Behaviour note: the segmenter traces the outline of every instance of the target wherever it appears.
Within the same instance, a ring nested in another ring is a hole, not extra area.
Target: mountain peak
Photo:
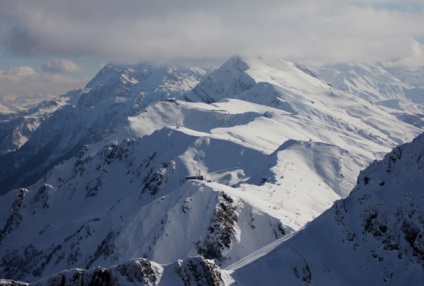
[[[235,56],[228,60],[216,70],[203,80],[194,88],[192,92],[187,95],[188,100],[196,101],[200,100],[204,102],[209,103],[215,102],[227,97],[233,97],[236,95],[253,87],[255,83],[254,79],[249,76],[245,72],[249,67],[241,57]]]
[[[80,98],[79,105],[88,107],[96,105],[103,101],[112,100],[117,97],[126,98],[136,101],[144,107],[152,102],[162,100],[170,96],[178,98],[191,89],[209,72],[208,68],[197,67],[189,68],[173,65],[156,66],[147,63],[135,65],[127,66],[108,64],[87,84],[87,89],[94,89]]]
[[[240,56],[232,56],[221,66],[223,70],[237,70],[243,72],[250,68],[249,67],[249,66],[244,59]]]

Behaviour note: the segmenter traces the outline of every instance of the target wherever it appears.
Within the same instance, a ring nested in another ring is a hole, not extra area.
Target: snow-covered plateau
[[[9,128],[0,128],[1,139],[20,132],[13,120],[35,118],[37,124],[11,147],[9,140],[1,140],[0,171],[0,263],[0,285],[26,284],[37,285],[363,285],[419,285],[423,282],[424,225],[423,178],[423,154],[424,84],[405,80],[398,73],[379,64],[343,64],[320,67],[308,67],[274,58],[232,57],[217,69],[196,67],[155,67],[150,65],[122,66],[106,65],[84,89],[74,91],[47,110],[47,103],[28,113],[2,115]]]

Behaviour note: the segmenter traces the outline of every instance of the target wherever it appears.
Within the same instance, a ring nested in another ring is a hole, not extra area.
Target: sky
[[[352,61],[389,61],[393,64],[409,66],[424,66],[424,1],[420,0],[361,0],[308,0],[224,0],[209,1],[199,0],[88,0],[0,0],[0,100],[11,102],[21,99],[47,97],[62,94],[71,89],[83,87],[103,65],[109,62],[131,64],[142,62],[195,64],[210,63],[220,64],[232,55],[271,55],[302,63],[319,64]]]

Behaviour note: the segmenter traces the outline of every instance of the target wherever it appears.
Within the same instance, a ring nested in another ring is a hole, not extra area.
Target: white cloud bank
[[[277,1],[229,0],[205,1],[175,0],[171,1],[129,0],[124,1],[106,0],[85,1],[81,0],[35,0],[31,1],[15,0],[2,0],[0,6],[0,44],[10,52],[27,56],[50,55],[55,57],[98,56],[109,60],[127,62],[146,61],[222,60],[234,54],[273,54],[292,60],[322,62],[379,60],[409,58],[408,62],[423,62],[424,20],[424,4],[422,0],[412,1],[343,1],[333,0],[311,1]]]
[[[53,59],[49,61],[42,65],[42,70],[45,72],[49,73],[58,74],[70,72],[77,72],[83,70],[73,62],[71,60],[65,59]]]
[[[80,79],[71,77],[61,74],[39,73],[29,66],[20,66],[4,70],[0,70],[0,105],[4,105],[0,112],[6,112],[9,108],[9,112],[18,110],[23,107],[27,107],[40,102],[43,100],[61,95],[72,89],[84,87],[88,80],[87,78]]]

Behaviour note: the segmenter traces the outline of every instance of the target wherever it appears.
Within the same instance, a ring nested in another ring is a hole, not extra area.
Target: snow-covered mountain
[[[141,65],[128,67],[111,65],[107,65],[90,81],[82,92],[76,105],[69,104],[62,107],[46,119],[36,130],[22,147],[13,152],[0,156],[0,194],[4,193],[11,189],[32,184],[57,163],[72,156],[85,144],[97,142],[110,135],[119,127],[127,121],[128,116],[135,115],[146,107],[150,102],[155,101],[168,97],[177,97],[191,88],[207,73],[207,69],[197,68],[186,69],[171,66],[158,68],[148,65]]]
[[[48,118],[56,111],[60,108],[66,105],[71,104],[77,100],[83,91],[81,90],[73,90],[59,97],[44,101],[29,109],[15,113],[0,114],[0,155],[15,151],[24,145],[43,122]]]
[[[233,57],[212,73],[206,69],[160,68],[144,65],[127,67],[108,65],[88,84],[77,104],[64,106],[43,122],[22,147],[1,157],[1,185],[7,193],[0,198],[0,277],[28,281],[34,281],[65,269],[120,265],[131,259],[145,258],[165,266],[198,254],[222,267],[236,263],[256,250],[293,233],[327,209],[338,199],[346,197],[354,186],[360,170],[399,144],[413,139],[422,129],[407,123],[382,107],[347,91],[332,86],[303,66],[277,59]],[[410,102],[418,110],[423,107]],[[203,180],[186,178],[200,176]],[[11,191],[7,190],[18,186],[22,188]],[[385,93],[378,91],[383,99]]]
[[[227,269],[238,285],[421,285],[424,281],[424,133],[410,143],[397,147],[381,161],[372,164],[360,174],[357,185],[346,199],[338,201],[326,212],[291,237],[281,239],[231,266]]]
[[[416,126],[422,128],[424,127],[424,115],[422,107],[424,103],[424,97],[423,72],[420,70],[409,69],[397,67],[388,67],[381,63],[369,63],[365,64],[351,63],[338,64],[323,66],[313,69],[316,76],[324,80],[333,86],[337,88],[358,96],[368,101],[373,104],[377,104],[388,112],[393,114],[400,119],[408,123]]]
[[[355,63],[345,63],[319,67],[316,72],[317,76],[325,80],[333,86],[348,92],[359,96],[371,102],[375,102],[396,99],[403,99],[405,90],[413,87],[412,86],[400,80],[385,69],[380,65],[376,63],[359,64]]]
[[[410,143],[397,147],[380,161],[376,161],[360,174],[357,185],[346,199],[337,201],[331,208],[297,232],[277,240],[223,270],[211,261],[205,260],[201,257],[195,257],[166,264],[160,264],[143,259],[134,260],[106,268],[98,266],[87,270],[79,268],[61,272],[30,284],[9,280],[0,280],[0,285],[93,285],[167,285],[350,285],[422,285],[424,281],[424,246],[423,242],[424,208],[423,184],[424,180],[424,133]]]

